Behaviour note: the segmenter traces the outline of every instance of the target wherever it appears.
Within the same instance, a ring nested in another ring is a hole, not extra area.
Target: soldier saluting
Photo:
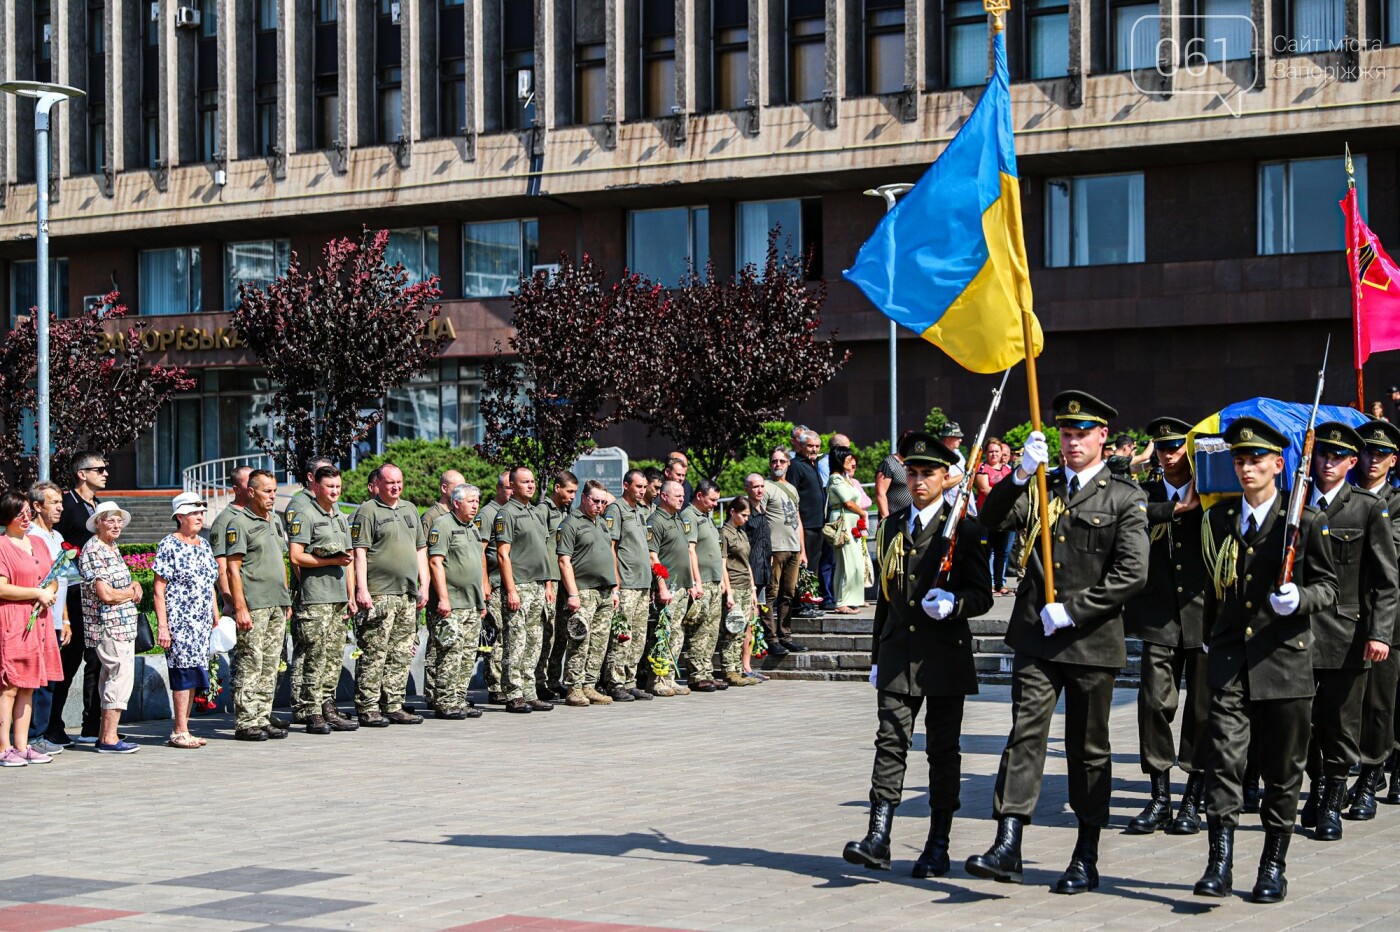
[[[1297,572],[1282,583],[1289,512],[1276,484],[1289,439],[1271,425],[1253,417],[1240,417],[1224,433],[1244,496],[1238,503],[1220,504],[1206,511],[1202,532],[1203,555],[1212,577],[1205,601],[1211,701],[1208,719],[1207,816],[1210,849],[1206,871],[1195,886],[1195,895],[1225,897],[1232,892],[1233,835],[1243,803],[1243,785],[1253,728],[1259,728],[1259,768],[1264,784],[1259,814],[1267,832],[1253,895],[1254,902],[1280,902],[1286,895],[1285,860],[1294,824],[1307,749],[1314,682],[1311,615],[1337,600],[1338,589],[1325,519],[1311,508],[1303,509],[1297,529]]]
[[[1084,391],[1065,391],[1052,400],[1060,435],[1063,467],[1047,476],[1056,601],[1047,602],[1042,550],[1036,546],[1039,510],[1029,495],[1031,478],[1049,459],[1044,435],[1034,431],[1024,446],[1021,467],[991,489],[979,512],[988,529],[1007,530],[1026,527],[1029,556],[1004,640],[1014,650],[1012,730],[1001,758],[994,799],[998,838],[985,854],[969,858],[965,867],[972,876],[1022,883],[1021,841],[1024,826],[1031,821],[1041,789],[1049,729],[1060,693],[1066,693],[1065,745],[1069,769],[1069,799],[1079,823],[1078,838],[1068,867],[1053,889],[1060,894],[1078,894],[1097,887],[1098,836],[1109,820],[1111,788],[1109,716],[1116,673],[1126,664],[1122,607],[1147,584],[1148,540],[1145,496],[1133,481],[1112,476],[1103,459],[1109,420],[1117,411]]]
[[[960,739],[965,695],[978,693],[969,620],[985,613],[993,603],[985,530],[976,521],[965,517],[958,524],[946,588],[929,588],[946,550],[941,533],[949,514],[942,490],[949,468],[958,462],[954,453],[930,435],[914,432],[899,443],[912,503],[880,523],[876,548],[880,566],[871,652],[871,681],[878,689],[878,726],[872,783],[869,832],[863,840],[848,843],[842,855],[847,862],[872,868],[889,869],[891,821],[902,796],[907,753],[912,744],[918,712],[927,702],[926,720],[931,826],[926,846],[913,868],[914,877],[943,876],[950,867],[948,849],[953,813],[958,809],[961,772]]]

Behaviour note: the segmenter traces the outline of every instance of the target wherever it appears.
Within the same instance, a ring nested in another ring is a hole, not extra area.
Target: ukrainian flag
[[[995,73],[968,119],[918,184],[889,211],[843,276],[857,285],[886,316],[937,346],[970,371],[985,373],[1000,372],[1025,359],[1022,313],[1031,317],[1035,355],[1043,348],[1043,335],[1032,311],[1032,296],[1023,236],[1004,35],[995,32]]]

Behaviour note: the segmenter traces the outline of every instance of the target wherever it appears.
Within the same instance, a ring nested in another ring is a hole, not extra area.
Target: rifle
[[[1011,370],[1004,373],[1000,386],[994,391],[987,415],[979,429],[967,460],[964,476],[960,482],[942,530],[944,548],[933,583],[929,588],[943,588],[947,584],[951,571],[958,527],[966,513],[971,496],[975,476],[983,454],[983,446],[991,421],[997,410]],[[917,591],[928,591],[921,586]]]
[[[1325,346],[1322,365],[1318,372],[1314,400],[1311,411],[1302,451],[1289,498],[1282,566],[1278,580],[1278,588],[1292,581],[1303,510],[1308,497],[1310,483],[1311,460],[1315,437],[1315,425],[1325,380],[1325,369],[1330,347],[1330,335]]]

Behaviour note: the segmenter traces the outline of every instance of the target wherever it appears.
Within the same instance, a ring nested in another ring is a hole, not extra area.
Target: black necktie
[[[1258,527],[1255,516],[1252,512],[1249,516],[1247,526],[1246,535],[1250,537],[1254,536],[1258,532]]]
[[[1175,504],[1180,502],[1180,498],[1177,492],[1173,491],[1170,495],[1169,499],[1171,504]]]
[[[1323,511],[1327,510],[1328,503],[1326,497],[1320,497],[1318,503],[1318,510]]]
[[[913,519],[913,528],[911,536],[915,539],[919,536],[922,530],[922,522],[918,514],[916,513]]]
[[[1068,486],[1069,496],[1072,497],[1077,494],[1080,488],[1079,479],[1077,475],[1072,475]]]

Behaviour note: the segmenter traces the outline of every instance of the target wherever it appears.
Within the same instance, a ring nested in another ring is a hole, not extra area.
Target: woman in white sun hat
[[[192,749],[203,746],[207,741],[189,734],[188,721],[194,693],[209,686],[208,664],[210,636],[219,614],[216,595],[217,565],[209,545],[200,535],[205,522],[207,505],[196,492],[183,492],[172,501],[172,517],[177,529],[159,542],[154,561],[154,606],[158,625],[157,642],[166,652],[175,726],[167,744],[173,748]]]
[[[143,594],[140,584],[132,579],[130,570],[117,548],[116,541],[132,516],[114,502],[105,501],[98,504],[85,526],[94,535],[83,547],[78,563],[81,574],[85,644],[96,652],[101,668],[99,687],[101,707],[100,730],[95,749],[100,753],[127,754],[139,751],[139,746],[120,738],[117,731],[122,712],[126,709],[134,684],[134,652],[139,605]]]

